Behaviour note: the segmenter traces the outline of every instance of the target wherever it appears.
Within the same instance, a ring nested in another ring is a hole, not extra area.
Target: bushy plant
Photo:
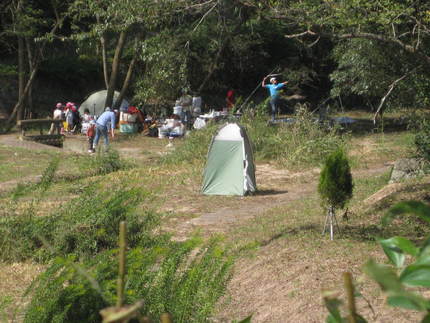
[[[335,150],[344,143],[345,138],[339,134],[336,127],[331,127],[317,123],[313,115],[305,105],[299,105],[296,109],[295,115],[291,122],[281,123],[276,126],[271,126],[267,124],[267,120],[265,116],[254,116],[249,113],[245,113],[241,121],[246,128],[254,146],[254,151],[257,159],[268,159],[277,161],[281,165],[294,167],[300,165],[301,167],[308,166],[317,165],[330,153]]]
[[[41,217],[5,217],[0,220],[0,246],[1,244],[0,259],[8,261],[14,261],[28,259],[45,260],[57,255],[75,254],[81,257],[90,257],[103,250],[114,248],[117,243],[118,223],[125,219],[129,224],[129,240],[131,246],[146,245],[153,243],[149,233],[159,222],[161,216],[148,210],[138,211],[137,207],[150,194],[139,189],[119,187],[114,190],[106,192],[95,186],[90,186],[78,197],[67,203],[51,214]]]
[[[352,177],[349,164],[348,159],[343,149],[339,148],[328,156],[320,175],[318,190],[324,204],[336,208],[343,208],[345,205],[352,197],[353,186]]]
[[[421,312],[423,313],[423,318],[421,322],[429,322],[430,318],[430,300],[426,294],[426,288],[430,287],[430,238],[426,239],[422,246],[418,247],[415,243],[403,237],[396,236],[388,239],[379,239],[379,243],[388,259],[391,265],[377,263],[373,260],[369,260],[364,266],[364,270],[367,275],[378,284],[387,297],[387,304],[391,306]],[[392,207],[383,219],[382,224],[386,225],[396,217],[411,214],[416,216],[428,224],[430,223],[430,207],[422,202],[416,201],[408,201],[399,203]],[[343,302],[335,297],[330,297],[327,294],[324,298],[325,304],[330,313],[326,322],[337,323],[343,323],[350,322],[353,317],[355,322],[367,322],[364,318],[352,310],[355,306],[350,305],[355,302],[354,295],[360,295],[356,292],[354,293],[354,287],[350,285],[349,301],[349,318],[341,316],[340,306]],[[406,262],[406,257],[410,257],[412,261]]]
[[[94,158],[88,159],[89,162],[87,166],[92,174],[99,175],[107,174],[113,172],[130,167],[130,165],[122,159],[117,151],[111,148],[105,151],[99,150]]]
[[[208,149],[211,139],[219,125],[213,123],[209,123],[206,127],[192,132],[187,136],[182,144],[177,146],[174,152],[163,157],[162,162],[170,164],[187,163],[192,165],[195,160],[202,165],[207,155]]]
[[[253,146],[253,150],[257,160],[273,160],[284,166],[298,166],[302,167],[319,165],[321,161],[330,153],[345,143],[345,137],[339,134],[336,127],[318,124],[305,105],[298,107],[293,123],[283,123],[273,127],[267,123],[267,114],[263,111],[265,107],[264,102],[255,109],[248,106],[244,108],[242,117],[239,121],[246,129]],[[196,160],[203,166],[210,141],[219,125],[209,124],[208,126],[197,131],[192,131],[183,143],[177,147],[173,154],[166,155],[163,160],[168,163],[191,163]]]
[[[127,258],[127,279],[125,301],[129,305],[140,299],[144,300],[143,314],[157,320],[161,313],[167,312],[172,314],[174,322],[207,322],[218,298],[222,295],[230,275],[231,260],[215,239],[203,246],[198,238],[184,242],[177,243],[164,241],[150,248],[136,248],[129,250]],[[32,288],[32,300],[27,310],[24,322],[100,322],[98,312],[109,304],[114,304],[116,300],[117,262],[114,252],[102,252],[93,259],[77,264],[71,259],[57,259],[46,272],[39,277]],[[197,247],[199,251],[196,255],[190,255]]]
[[[416,145],[419,156],[430,162],[430,119],[423,119],[419,127],[419,131],[417,133],[415,137],[415,145]]]

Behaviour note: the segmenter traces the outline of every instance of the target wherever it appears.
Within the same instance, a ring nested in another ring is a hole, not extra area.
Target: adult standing
[[[231,111],[233,108],[235,104],[235,93],[234,89],[231,89],[227,91],[226,100],[226,104],[228,111]]]
[[[68,133],[71,133],[74,126],[74,117],[72,109],[73,105],[73,103],[71,102],[67,102],[65,108],[65,118],[67,125],[67,129],[66,129]]]
[[[181,120],[184,125],[186,125],[186,129],[190,129],[191,125],[191,121],[192,111],[191,112],[192,106],[192,98],[188,93],[186,89],[182,89],[182,96],[178,99],[180,107],[181,105],[182,107]]]
[[[114,138],[115,134],[114,131],[116,123],[116,117],[115,112],[114,112],[108,107],[106,107],[105,112],[104,111],[96,121],[96,132],[94,140],[93,148],[93,152],[94,152],[101,136],[103,136],[104,140],[105,147],[108,148],[109,143],[108,132],[109,131],[108,126],[109,124],[112,138]]]
[[[270,94],[270,100],[272,120],[273,121],[275,120],[275,116],[278,111],[279,101],[279,96],[280,89],[284,87],[288,82],[288,81],[280,83],[279,84],[276,78],[277,77],[271,77],[270,80],[270,84],[266,84],[266,81],[269,76],[265,76],[262,82],[262,87],[266,88],[269,90]]]
[[[62,109],[63,105],[62,103],[58,103],[57,102],[56,107],[53,113],[53,120],[62,120],[63,118],[63,111]],[[49,133],[50,135],[54,134],[55,130],[59,135],[61,132],[61,125],[58,123],[52,123],[51,126]]]

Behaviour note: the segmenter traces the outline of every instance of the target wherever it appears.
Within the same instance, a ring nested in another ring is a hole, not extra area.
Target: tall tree
[[[322,1],[305,0],[301,1],[272,1],[261,4],[270,14],[273,19],[280,19],[292,24],[296,27],[296,32],[287,34],[287,38],[300,38],[309,43],[328,38],[335,42],[348,42],[348,46],[353,46],[352,39],[363,39],[368,40],[367,44],[371,44],[388,47],[392,51],[397,53],[397,65],[404,65],[406,56],[410,57],[409,62],[415,61],[414,66],[409,65],[409,69],[405,70],[399,75],[393,75],[392,79],[386,81],[387,87],[384,95],[381,100],[385,98],[404,80],[413,73],[420,72],[428,77],[430,68],[430,2],[422,0],[385,0],[373,2],[364,0],[344,1]],[[253,4],[258,5],[254,0]]]

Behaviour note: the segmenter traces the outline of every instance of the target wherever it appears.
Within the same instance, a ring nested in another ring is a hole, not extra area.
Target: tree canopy
[[[4,107],[10,114],[10,121],[22,118],[39,103],[39,97],[32,97],[33,87],[39,90],[47,78],[60,77],[62,83],[73,78],[75,86],[72,97],[81,100],[93,90],[105,88],[109,91],[106,105],[112,105],[113,91],[117,90],[137,104],[170,104],[183,89],[198,93],[210,99],[214,105],[223,105],[222,97],[229,88],[236,88],[240,95],[247,96],[268,72],[274,70],[289,81],[288,92],[303,94],[310,103],[316,104],[327,97],[340,98],[351,107],[359,105],[382,114],[386,106],[426,106],[428,102],[430,61],[430,3],[422,0],[386,0],[375,2],[360,0],[346,1],[336,0],[318,1],[196,0],[171,1],[167,0],[69,0],[65,1],[9,0],[0,5],[0,51],[4,54],[0,60],[0,77],[18,86],[16,105]]]

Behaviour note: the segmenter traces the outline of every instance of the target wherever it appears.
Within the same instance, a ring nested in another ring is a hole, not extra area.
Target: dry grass
[[[392,197],[396,190],[376,202],[384,204],[380,209],[376,203],[364,204],[365,200],[386,185],[389,169],[395,159],[411,154],[410,135],[403,133],[388,133],[363,136],[352,139],[350,153],[355,183],[355,196],[350,206],[350,222],[340,221],[344,232],[333,242],[321,234],[324,217],[316,191],[319,169],[304,169],[297,173],[266,163],[257,165],[257,184],[260,191],[257,195],[244,197],[204,196],[200,194],[202,165],[184,165],[174,168],[157,164],[158,157],[168,152],[166,140],[137,136],[129,138],[121,138],[113,142],[113,146],[119,149],[122,155],[138,161],[138,166],[130,170],[117,172],[104,177],[82,180],[71,185],[67,183],[55,183],[48,196],[58,194],[69,196],[87,181],[103,180],[107,188],[111,185],[116,185],[126,178],[138,187],[149,189],[154,193],[153,207],[167,213],[168,217],[162,228],[173,233],[175,239],[184,239],[197,230],[207,237],[216,234],[224,234],[226,242],[238,256],[233,278],[214,318],[217,322],[227,322],[253,314],[253,322],[322,322],[327,315],[321,300],[321,289],[333,289],[342,294],[341,273],[350,270],[359,281],[358,286],[372,307],[373,312],[364,300],[359,300],[359,311],[372,322],[394,322],[405,322],[416,321],[418,316],[410,312],[394,310],[384,305],[384,297],[373,284],[362,275],[361,266],[371,256],[383,262],[384,256],[372,237],[379,232],[377,224],[386,206],[393,201]],[[31,279],[41,268],[33,264],[18,264],[23,270],[13,272],[13,265],[3,265],[2,275],[7,276],[9,271],[14,273],[14,280],[8,280],[15,288],[2,283],[0,289],[18,303],[21,294]],[[41,210],[49,210],[57,202],[53,199],[48,199],[41,204]],[[410,189],[408,197],[414,198],[414,190]],[[180,139],[173,145],[181,145]]]

